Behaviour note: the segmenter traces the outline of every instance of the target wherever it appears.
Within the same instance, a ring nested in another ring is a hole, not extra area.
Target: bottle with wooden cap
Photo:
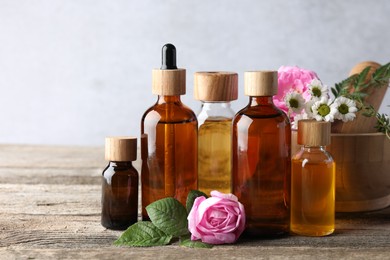
[[[161,69],[153,69],[153,84],[152,93],[158,95],[157,102],[144,113],[141,123],[141,135],[143,138],[141,148],[144,159],[141,175],[142,181],[142,198],[143,218],[148,220],[145,208],[146,206],[155,201],[167,197],[174,197],[184,205],[189,191],[197,189],[197,121],[195,113],[181,102],[180,96],[185,94],[186,90],[186,74],[185,69],[178,69],[176,65],[176,48],[171,44],[165,44],[162,49],[162,64]]]
[[[325,146],[330,144],[331,123],[323,121],[319,122],[312,120],[300,120],[298,123],[298,144],[303,145],[300,151],[292,158],[291,195],[291,231],[299,235],[314,236],[324,236],[333,233],[335,228],[335,164],[330,154],[325,150]]]
[[[104,170],[102,176],[102,207],[101,224],[107,228],[117,230],[124,230],[137,221],[138,215],[138,171],[133,167],[132,162],[136,160],[137,156],[137,138],[133,137],[107,137],[105,141],[105,159],[110,162]]]
[[[273,104],[272,96],[277,93],[278,80],[276,71],[252,71],[245,73],[245,95],[249,96],[249,104],[237,113],[233,120],[233,154],[232,186],[233,192],[244,205],[246,214],[246,227],[245,234],[249,236],[261,237],[282,235],[289,232],[290,215],[289,202],[290,191],[291,163],[290,149],[291,143],[291,128],[288,116]]]
[[[201,112],[198,115],[198,121],[199,125],[198,132],[198,189],[209,195],[212,190],[216,190],[226,193],[231,193],[231,129],[232,119],[234,116],[234,112],[231,108],[230,102],[237,99],[238,95],[238,77],[237,73],[229,72],[196,72],[194,76],[194,97],[202,102]]]

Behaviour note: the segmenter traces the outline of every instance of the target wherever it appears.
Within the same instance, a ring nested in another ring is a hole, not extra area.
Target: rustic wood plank
[[[107,163],[104,159],[104,147],[79,147],[57,146],[11,145],[0,145],[0,183],[17,184],[63,184],[67,185],[80,184],[101,184],[100,177]],[[133,162],[134,167],[140,172],[141,161],[139,155],[137,161]]]
[[[52,239],[54,247],[90,247],[109,246],[120,233],[116,231],[107,231],[100,224],[100,197],[101,193],[99,185],[54,185],[42,184],[38,185],[12,184],[0,184],[0,224],[2,231],[0,246],[9,246],[15,244],[22,244],[27,247],[43,245],[47,247]],[[390,208],[381,211],[356,214],[338,214],[335,235],[321,238],[311,238],[295,236],[260,241],[262,246],[297,246],[295,245],[322,247],[363,247],[367,248],[374,247],[390,247],[389,237],[390,231]],[[260,242],[255,240],[243,240],[242,244],[248,246],[256,246]],[[59,239],[58,232],[64,240]]]
[[[163,248],[159,247],[147,248],[117,248],[83,249],[32,249],[10,248],[0,249],[1,259],[219,259],[315,259],[386,259],[390,252],[390,249],[379,249],[375,248],[367,249],[349,249],[341,250],[333,248],[288,247],[283,248],[267,247],[249,247],[242,249],[241,246],[221,246],[210,249],[192,249],[173,246],[167,246]]]
[[[350,259],[354,258],[369,259],[382,259],[390,256],[390,207],[380,211],[353,214],[349,213],[337,214],[335,234],[327,237],[317,238],[289,236],[278,239],[249,240],[241,239],[238,244],[215,247],[211,250],[182,248],[176,244],[164,247],[140,248],[115,247],[111,244],[122,232],[107,230],[100,225],[100,200],[101,196],[100,175],[105,165],[102,148],[31,146],[0,145],[0,259],[77,259],[152,258],[167,259],[180,258],[205,259],[205,251],[208,258],[222,259],[227,258],[239,259],[256,258],[291,258],[296,259],[321,257]],[[139,160],[135,166],[139,169]]]
[[[79,147],[57,146],[11,145],[0,145],[0,167],[29,168],[72,168],[72,169],[101,167],[104,162],[104,147]]]
[[[100,178],[103,170],[100,168],[86,168],[74,169],[52,168],[30,168],[32,169],[24,168],[0,168],[0,184],[51,184],[74,185],[88,185],[86,184],[98,185],[102,182]]]
[[[27,145],[6,145],[2,144],[0,147],[0,168],[5,169],[9,168],[26,169],[33,169],[37,168],[44,169],[72,169],[76,170],[83,169],[99,169],[102,171],[107,164],[104,159],[104,147],[88,147],[66,146],[49,146]],[[140,169],[140,156],[138,150],[137,161],[133,162],[134,166],[138,169]]]

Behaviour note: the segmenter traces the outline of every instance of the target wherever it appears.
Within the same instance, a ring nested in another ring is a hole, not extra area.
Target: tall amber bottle
[[[209,195],[212,190],[216,190],[226,193],[231,193],[231,131],[232,120],[235,112],[231,109],[230,102],[237,99],[238,95],[238,77],[237,73],[229,72],[196,72],[194,76],[194,95],[195,99],[202,101],[201,111],[198,115],[199,128],[198,129],[198,189]]]
[[[147,219],[145,208],[148,204],[165,197],[176,197],[184,206],[189,191],[197,188],[197,121],[196,116],[192,110],[187,107],[181,102],[180,95],[184,95],[186,90],[186,74],[185,69],[178,69],[176,66],[176,48],[171,44],[165,44],[162,49],[162,65],[161,69],[153,69],[153,84],[152,93],[158,95],[157,102],[144,113],[141,123],[141,150],[143,159],[141,172],[142,188],[142,198],[143,218]]]
[[[324,236],[333,233],[335,226],[335,164],[330,154],[325,150],[325,146],[330,144],[330,140],[331,123],[327,122],[319,122],[311,120],[300,120],[298,123],[298,144],[304,145],[301,149],[292,159],[291,216],[291,231],[299,235],[314,236]]]
[[[233,192],[244,205],[246,213],[246,235],[253,236],[275,236],[285,234],[289,232],[290,213],[289,204],[291,174],[290,163],[291,129],[288,117],[273,104],[272,96],[277,93],[277,71],[254,71],[245,73],[245,95],[249,96],[249,104],[237,113],[233,121],[233,169],[232,173],[233,179]]]
[[[101,224],[105,227],[110,229],[123,230],[136,222],[138,217],[138,173],[131,163],[137,159],[137,139],[134,137],[107,137],[105,141],[105,157],[109,162],[102,175],[102,205]]]

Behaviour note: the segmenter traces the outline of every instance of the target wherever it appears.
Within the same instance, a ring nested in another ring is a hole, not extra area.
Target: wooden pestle
[[[377,132],[375,127],[377,120],[375,116],[371,117],[367,117],[363,115],[362,110],[356,114],[356,118],[352,121],[345,123],[337,119],[332,125],[332,133],[372,133]],[[388,88],[388,85],[379,88],[371,87],[367,88],[364,92],[368,94],[364,100],[365,104],[369,104],[372,105],[376,112],[380,107],[385,95]],[[370,66],[371,68],[366,77],[367,81],[371,78],[371,76],[381,65],[375,62],[370,61],[367,61],[356,64],[352,69],[349,76],[360,73],[367,67]],[[350,92],[353,92],[353,89],[350,89]]]

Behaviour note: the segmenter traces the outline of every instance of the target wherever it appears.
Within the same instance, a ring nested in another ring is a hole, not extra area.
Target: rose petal
[[[220,198],[234,201],[238,201],[238,198],[234,195],[230,193],[227,194],[219,192],[220,191],[213,190],[215,191],[211,191],[211,193],[210,193],[212,197],[216,197]]]
[[[207,199],[203,196],[199,197],[197,197],[194,201],[193,207],[192,208],[187,218],[188,220],[188,228],[190,232],[195,239],[192,240],[200,239],[202,235],[198,231],[197,226],[199,222],[198,217],[199,216],[198,209],[202,202],[206,200]]]

